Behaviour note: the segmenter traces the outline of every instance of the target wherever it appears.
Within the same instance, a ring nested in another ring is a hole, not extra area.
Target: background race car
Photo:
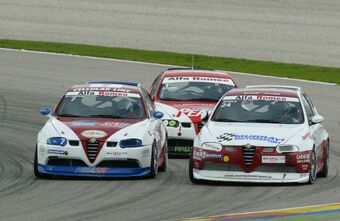
[[[34,172],[36,177],[45,178],[53,175],[74,176],[117,177],[125,177],[144,176],[155,177],[159,169],[165,171],[168,163],[166,130],[161,121],[163,114],[156,110],[145,89],[139,87],[137,83],[123,82],[91,82],[87,84],[74,86],[68,90],[52,113],[50,108],[46,107],[41,109],[41,113],[50,117],[38,135],[34,164]]]
[[[288,182],[313,183],[318,173],[322,177],[327,177],[329,164],[329,136],[322,123],[323,117],[319,115],[308,96],[300,88],[285,86],[254,86],[244,89],[235,89],[229,92],[222,98],[208,122],[202,129],[195,141],[189,168],[189,174],[191,181],[196,183],[203,180],[246,182]]]
[[[230,75],[224,72],[207,70],[177,69],[169,69],[158,76],[153,83],[149,93],[156,106],[156,108],[164,113],[163,122],[168,132],[169,140],[168,138],[169,153],[173,155],[188,155],[191,151],[194,139],[207,119],[210,113],[220,98],[228,91],[236,87],[234,80]]]

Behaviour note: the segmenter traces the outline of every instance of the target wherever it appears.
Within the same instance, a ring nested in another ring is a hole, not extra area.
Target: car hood
[[[144,119],[121,119],[85,118],[72,118],[58,117],[51,123],[57,128],[64,128],[59,124],[62,123],[70,129],[78,136],[80,140],[87,140],[91,138],[96,138],[97,140],[104,141],[118,131],[126,127],[139,122]],[[62,130],[58,133],[63,134]]]
[[[164,119],[168,119],[179,118],[177,119],[183,122],[201,122],[201,120],[205,118],[214,108],[216,104],[216,102],[189,102],[167,101],[163,101],[161,102],[155,102],[157,109],[161,111],[165,114]]]
[[[229,145],[242,146],[248,144],[256,146],[276,146],[279,144],[284,144],[295,136],[305,133],[305,129],[304,125],[273,124],[249,123],[236,123],[214,122],[210,121],[202,130],[200,136],[202,142],[219,142],[223,145]]]

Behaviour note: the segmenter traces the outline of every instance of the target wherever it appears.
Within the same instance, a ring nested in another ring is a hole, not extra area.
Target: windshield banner
[[[76,97],[93,96],[105,96],[122,97],[140,97],[140,94],[134,93],[117,92],[107,91],[78,91],[76,92],[67,92],[65,96],[68,97]]]
[[[234,82],[230,79],[223,78],[205,77],[166,77],[168,78],[164,78],[163,83],[169,83],[186,82],[199,82],[212,83],[225,84],[234,86]]]

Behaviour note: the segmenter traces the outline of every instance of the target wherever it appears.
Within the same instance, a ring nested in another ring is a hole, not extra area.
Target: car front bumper
[[[193,175],[195,179],[204,180],[214,181],[235,182],[240,182],[263,183],[305,183],[309,181],[309,173],[280,173],[258,172],[253,172],[249,173],[234,171],[233,172],[225,171],[200,170],[195,169],[194,168]]]

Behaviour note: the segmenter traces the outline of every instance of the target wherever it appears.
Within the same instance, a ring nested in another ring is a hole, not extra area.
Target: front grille
[[[87,142],[86,140],[87,155],[90,162],[93,163],[95,160],[97,156],[99,148],[99,141],[97,140],[93,142],[92,143],[89,139]]]
[[[107,147],[116,147],[118,142],[107,142]]]
[[[56,166],[87,166],[82,160],[72,159],[67,159],[53,158],[49,158],[47,164],[47,165]]]
[[[296,170],[294,166],[272,166],[262,165],[258,167],[253,171],[258,172],[270,172],[287,173],[296,173]]]
[[[193,144],[193,141],[191,140],[185,140],[173,139],[169,139],[168,142],[168,149],[170,153],[177,154],[183,154],[187,155],[191,152]]]
[[[69,144],[72,146],[79,146],[79,141],[75,140],[69,140]]]
[[[96,166],[101,167],[112,167],[129,168],[139,168],[139,164],[138,164],[137,160],[129,159],[127,160],[106,160],[101,162]]]
[[[208,170],[223,171],[243,171],[239,165],[234,164],[218,163],[214,163],[206,162],[203,167],[204,170]]]
[[[250,166],[252,165],[255,154],[256,147],[255,146],[245,147],[247,146],[242,146],[243,159],[244,163],[246,166]]]
[[[191,123],[181,123],[182,127],[186,128],[190,128],[191,127]]]

